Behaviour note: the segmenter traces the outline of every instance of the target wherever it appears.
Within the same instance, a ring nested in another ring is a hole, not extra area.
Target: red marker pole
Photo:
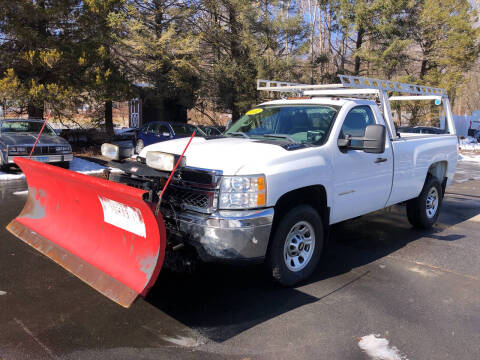
[[[157,215],[159,211],[161,202],[163,195],[171,180],[184,155],[194,137],[196,133],[196,129],[192,134],[189,140],[180,157],[175,165],[160,194],[158,203],[156,207],[155,214]]]
[[[31,159],[31,157],[37,144],[40,137],[48,120],[48,114],[41,128],[39,133],[38,134],[34,144],[29,155],[29,159]]]

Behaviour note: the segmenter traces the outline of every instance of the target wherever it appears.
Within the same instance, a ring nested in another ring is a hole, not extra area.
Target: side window
[[[145,130],[145,131],[151,133],[149,132],[153,132],[153,128],[155,124],[150,123],[146,125]]]
[[[170,134],[170,132],[169,128],[165,125],[161,125],[160,130],[160,134],[166,133]]]
[[[344,122],[342,126],[339,138],[345,138],[347,135],[351,137],[363,137],[365,133],[366,127],[369,125],[374,125],[375,123],[374,117],[371,108],[368,106],[358,106],[350,110],[350,111],[345,118]],[[361,140],[352,140],[352,146],[356,147],[360,147],[363,145]]]
[[[169,133],[170,135],[170,132],[167,126],[163,124],[156,124],[154,130],[155,133],[158,134]]]

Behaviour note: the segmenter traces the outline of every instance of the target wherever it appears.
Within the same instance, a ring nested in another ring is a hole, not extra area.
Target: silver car
[[[43,120],[19,119],[6,119],[0,121],[0,168],[4,170],[14,163],[14,157],[28,157],[31,151],[40,130],[43,124]],[[32,159],[38,161],[48,163],[56,163],[68,169],[70,163],[73,159],[72,149],[68,141],[57,135],[47,123],[32,154]]]

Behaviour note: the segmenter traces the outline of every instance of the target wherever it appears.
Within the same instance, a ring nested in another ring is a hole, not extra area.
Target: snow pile
[[[406,358],[401,356],[397,348],[389,346],[389,342],[387,339],[381,338],[377,335],[372,334],[370,335],[364,336],[359,340],[358,345],[372,360],[407,360]]]
[[[70,163],[70,170],[85,174],[101,174],[105,167],[96,163],[75,157]],[[1,172],[0,170],[0,181],[13,180],[17,180],[25,178],[24,174],[11,169],[9,173]]]
[[[463,139],[460,140],[459,147],[461,150],[468,151],[479,151],[480,153],[480,145],[475,138],[468,136],[467,138]]]

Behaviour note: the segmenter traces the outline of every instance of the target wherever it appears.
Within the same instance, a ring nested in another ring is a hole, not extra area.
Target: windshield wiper
[[[246,138],[250,138],[246,133],[242,132],[232,132],[225,134],[227,135],[240,136]]]
[[[277,138],[286,139],[294,143],[298,144],[299,142],[297,141],[289,135],[285,134],[264,134],[261,136],[266,137]]]

